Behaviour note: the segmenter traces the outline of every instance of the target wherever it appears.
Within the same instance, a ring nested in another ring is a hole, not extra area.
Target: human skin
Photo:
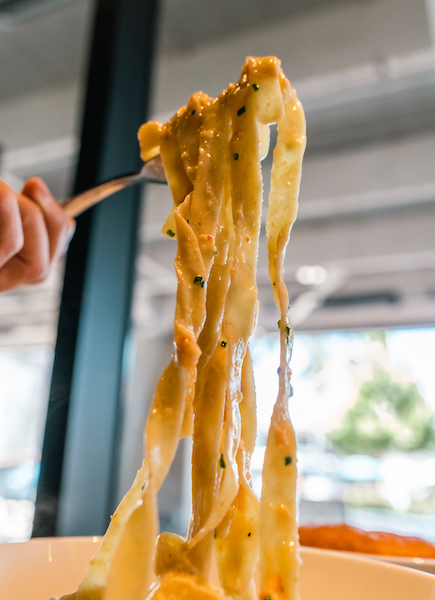
[[[66,250],[74,230],[74,222],[66,216],[65,212],[52,196],[45,183],[39,178],[35,177],[27,180],[20,194],[16,192],[0,179],[0,292],[12,289],[22,285],[38,283],[44,280],[49,274],[51,267]]]

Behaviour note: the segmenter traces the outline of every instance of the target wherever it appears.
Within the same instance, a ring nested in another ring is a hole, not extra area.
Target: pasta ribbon
[[[253,600],[257,595],[254,577],[259,567],[260,597],[264,600],[298,600],[298,540],[296,518],[296,440],[288,409],[291,392],[289,360],[294,336],[288,316],[288,295],[284,280],[284,259],[291,228],[296,216],[302,157],[305,146],[305,122],[302,108],[276,57],[247,58],[240,80],[214,99],[201,92],[194,94],[167,124],[148,122],[138,130],[142,159],[147,160],[160,153],[174,203],[161,233],[177,240],[175,267],[177,290],[172,357],[157,385],[144,435],[145,459],[132,486],[120,504],[78,590],[67,598],[80,600],[170,600],[187,597],[191,600]],[[255,387],[249,345],[258,315],[257,267],[262,205],[261,159],[268,153],[270,124],[278,122],[278,139],[274,154],[266,227],[270,279],[280,316],[280,359],[279,392],[273,413],[264,462],[262,495],[260,502],[252,490],[250,466],[256,435]],[[192,466],[192,514],[186,538],[166,532],[158,536],[157,494],[173,461],[181,437],[193,435]],[[211,567],[216,566],[220,581],[211,583]]]

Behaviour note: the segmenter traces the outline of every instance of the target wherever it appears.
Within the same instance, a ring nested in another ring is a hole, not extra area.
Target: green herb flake
[[[237,111],[237,115],[240,116],[244,113],[245,113],[246,109],[246,108],[247,107],[243,106]]]
[[[233,158],[235,159],[233,160],[238,160],[239,156],[239,155],[238,153],[234,153]]]
[[[166,232],[167,235],[171,238],[175,237],[175,235],[176,235],[174,231],[170,229],[169,228]]]
[[[251,536],[251,532],[249,532],[248,535],[249,538]]]
[[[285,466],[287,466],[291,464],[292,462],[292,457],[290,456],[286,456],[284,460],[285,464]]]
[[[205,281],[203,277],[201,276],[196,276],[194,279],[194,284],[199,286],[202,288],[204,288],[205,284]]]
[[[291,327],[290,326],[286,324],[285,331],[287,339],[287,342],[289,342],[290,338],[291,331]],[[277,323],[278,328],[280,331],[281,327],[281,320],[278,320]]]
[[[263,597],[263,600],[272,600],[272,596],[271,595],[267,595]]]
[[[254,91],[258,91],[259,87],[255,82],[254,84],[253,82],[252,87]]]
[[[217,529],[215,529],[214,532],[214,537],[216,540],[217,536]]]
[[[286,341],[288,345],[290,342],[291,329],[289,325],[286,325]]]
[[[226,464],[225,463],[223,454],[221,454],[219,462],[220,467],[222,468],[226,468]]]
[[[220,345],[225,348],[227,346],[227,342],[224,340],[222,340]]]
[[[195,110],[194,108],[191,112],[191,115],[194,115],[196,111]]]

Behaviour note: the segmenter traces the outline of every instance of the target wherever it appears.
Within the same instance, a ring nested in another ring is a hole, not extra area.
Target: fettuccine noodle
[[[145,432],[145,460],[132,486],[113,515],[109,528],[77,591],[67,598],[78,600],[165,600],[188,595],[190,600],[225,599],[297,600],[299,555],[296,516],[296,439],[287,408],[291,393],[289,361],[294,338],[288,314],[288,295],[284,281],[284,256],[291,228],[296,217],[302,158],[305,147],[305,121],[301,105],[275,57],[248,58],[240,79],[215,99],[196,92],[167,124],[148,122],[138,132],[144,161],[160,152],[174,203],[162,232],[178,241],[175,268],[178,283],[172,358],[157,386]],[[281,356],[279,370],[279,393],[273,413],[265,456],[261,502],[253,493],[249,468],[256,437],[255,391],[249,345],[256,324],[258,308],[256,277],[262,202],[261,162],[269,146],[269,124],[278,122],[278,139],[274,152],[266,227],[271,285],[280,314]],[[192,468],[192,513],[186,538],[167,533],[158,536],[156,497],[173,460],[181,436],[193,435]],[[210,569],[215,562],[220,582],[210,583]],[[257,590],[254,578],[258,566]]]

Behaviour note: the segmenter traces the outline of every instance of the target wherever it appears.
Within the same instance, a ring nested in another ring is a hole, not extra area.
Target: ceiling
[[[0,101],[80,77],[85,67],[94,3],[90,0],[0,0],[0,54],[3,58],[0,64]],[[159,41],[159,50],[164,53],[185,52],[205,43],[227,38],[246,30],[256,27],[318,4],[336,3],[341,0],[270,0],[266,3],[261,0],[238,0],[202,1],[200,11],[197,0],[164,0],[161,4],[161,33]],[[356,3],[367,0],[351,0]]]
[[[309,10],[314,7],[342,3],[347,0],[270,0],[266,2],[262,0],[220,0],[216,2],[212,0],[201,1],[200,8],[197,0],[163,0],[162,7],[161,50],[168,53],[190,51],[195,47],[218,40],[224,43],[226,39],[230,39],[246,30],[256,29],[260,31],[267,24],[293,15],[297,12]],[[365,2],[368,0],[349,0],[353,2]]]
[[[86,58],[88,47],[88,37],[92,4],[89,0],[34,0],[14,2],[0,2],[0,54],[3,58],[0,64],[0,101],[27,94],[66,81],[80,77]]]

